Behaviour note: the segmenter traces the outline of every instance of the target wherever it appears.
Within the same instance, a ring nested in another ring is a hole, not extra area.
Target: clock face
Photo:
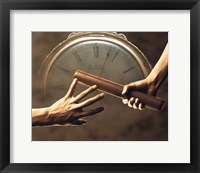
[[[76,70],[81,70],[104,78],[121,84],[127,84],[131,82],[143,79],[145,75],[141,67],[135,58],[128,52],[123,48],[115,44],[103,41],[84,41],[86,42],[79,43],[63,51],[55,60],[50,68],[47,75],[45,91],[46,99],[50,101],[55,101],[63,96],[70,84],[73,79],[73,76]]]
[[[97,38],[92,40],[90,39],[82,41],[76,43],[71,46],[59,46],[50,54],[48,63],[44,65],[45,67],[45,78],[43,79],[44,83],[45,95],[46,104],[48,105],[53,103],[65,95],[73,79],[73,76],[76,70],[81,70],[104,78],[124,85],[134,81],[140,80],[146,77],[151,68],[148,62],[144,57],[139,51],[136,53],[140,53],[140,57],[135,57],[124,47],[114,42],[103,40]],[[77,94],[84,90],[85,88],[84,86],[78,85],[76,89]],[[109,96],[104,99],[104,104],[111,101],[111,97]],[[120,109],[124,107],[120,101],[116,106]],[[139,58],[143,63],[138,62],[138,58]],[[110,110],[109,114],[113,114]]]

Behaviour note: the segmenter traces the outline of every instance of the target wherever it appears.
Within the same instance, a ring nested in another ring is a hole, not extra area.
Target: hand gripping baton
[[[164,103],[164,101],[159,98],[147,94],[142,92],[136,91],[130,91],[132,92],[125,94],[127,95],[122,95],[123,87],[123,85],[105,79],[88,73],[78,70],[77,70],[74,75],[74,78],[77,78],[79,83],[81,83],[88,86],[97,85],[98,88],[97,89],[102,91],[108,94],[121,98],[128,98],[128,99],[132,97],[137,98],[141,101],[140,102],[144,104],[146,108],[158,111],[161,111],[163,107]]]

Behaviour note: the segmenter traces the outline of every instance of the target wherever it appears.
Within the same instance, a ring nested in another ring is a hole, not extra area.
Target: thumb
[[[122,95],[123,95],[127,92],[128,88],[128,85],[125,85],[123,88]]]
[[[128,91],[131,86],[131,89],[135,89],[136,87],[136,83],[135,85],[136,82],[129,84],[124,86],[123,88],[122,95],[125,95]]]

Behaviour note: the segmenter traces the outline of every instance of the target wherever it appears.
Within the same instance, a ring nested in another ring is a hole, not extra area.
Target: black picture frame
[[[196,173],[200,172],[200,128],[198,125],[200,124],[199,105],[199,95],[198,88],[200,83],[198,66],[200,67],[199,55],[200,46],[199,42],[200,38],[200,4],[199,0],[97,0],[93,1],[89,0],[59,0],[55,1],[51,0],[0,0],[0,168],[1,172],[92,172],[156,172],[154,171],[163,172],[188,172]],[[190,84],[191,88],[190,92],[191,98],[191,102],[190,106],[191,110],[191,130],[190,138],[191,154],[191,160],[190,164],[157,164],[159,163],[151,164],[99,164],[50,164],[46,163],[40,164],[10,163],[10,10],[55,10],[71,9],[87,9],[97,10],[101,9],[106,10],[110,9],[115,10],[131,10],[129,9],[139,10],[190,10],[190,21],[191,19],[190,27],[191,31],[190,35],[191,47],[190,45],[191,55],[191,80]]]

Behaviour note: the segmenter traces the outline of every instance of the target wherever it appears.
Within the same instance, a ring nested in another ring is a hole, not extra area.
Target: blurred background
[[[32,127],[32,140],[35,141],[102,141],[164,141],[168,140],[168,81],[167,78],[156,95],[166,101],[162,112],[158,112],[146,109],[142,111],[136,110],[127,110],[134,112],[130,115],[127,115],[122,112],[116,112],[116,114],[106,116],[101,113],[91,117],[87,117],[88,123],[82,126],[38,127]],[[45,105],[43,95],[42,97],[43,90],[38,83],[37,78],[38,72],[44,60],[54,47],[66,39],[70,33],[64,32],[32,32],[32,108],[38,108],[51,105]],[[130,42],[137,46],[145,55],[153,68],[158,60],[168,41],[168,32],[118,32],[124,34]],[[122,102],[119,98],[117,101]],[[131,109],[125,105],[123,106]]]

